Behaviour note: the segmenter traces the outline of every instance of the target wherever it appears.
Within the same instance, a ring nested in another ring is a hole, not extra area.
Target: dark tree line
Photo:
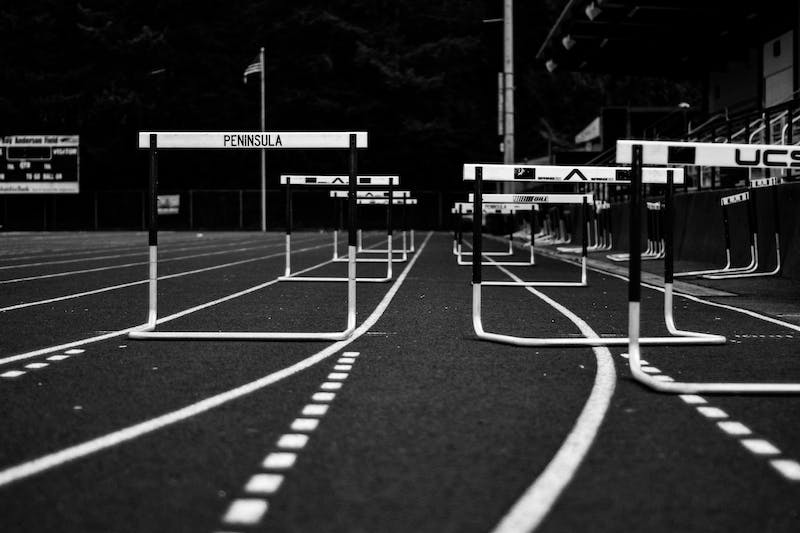
[[[242,84],[242,72],[263,44],[267,52],[267,128],[277,130],[368,129],[371,147],[362,156],[361,169],[366,172],[401,172],[410,186],[435,189],[459,187],[461,162],[500,159],[496,129],[496,72],[502,67],[502,25],[481,23],[481,19],[502,16],[501,0],[176,0],[5,0],[0,7],[0,134],[79,133],[82,140],[82,183],[88,189],[143,187],[145,163],[134,147],[136,130],[250,130],[259,128],[259,96],[257,76]],[[686,90],[669,82],[651,80],[643,92],[642,81],[565,73],[549,74],[532,58],[563,5],[560,0],[541,2],[517,2],[516,20],[517,118],[517,157],[534,157],[545,152],[550,128],[558,138],[570,138],[596,115],[602,104],[670,104]],[[168,157],[163,178],[170,187],[258,187],[257,155],[195,153]],[[279,172],[324,172],[342,166],[340,155],[269,154],[270,183]]]

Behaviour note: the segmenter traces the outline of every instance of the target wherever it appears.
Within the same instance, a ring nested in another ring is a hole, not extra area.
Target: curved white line
[[[358,327],[350,338],[334,343],[317,353],[290,366],[238,387],[157,417],[41,457],[0,471],[0,486],[4,486],[109,448],[137,438],[168,426],[185,420],[257,391],[304,370],[326,359],[354,341],[369,330],[383,314],[409,273],[433,233],[429,232],[425,239],[384,297],[367,319]]]

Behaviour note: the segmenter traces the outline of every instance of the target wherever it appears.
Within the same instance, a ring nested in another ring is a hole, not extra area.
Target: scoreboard
[[[26,194],[79,193],[79,135],[16,135],[4,137],[0,143],[0,194]]]

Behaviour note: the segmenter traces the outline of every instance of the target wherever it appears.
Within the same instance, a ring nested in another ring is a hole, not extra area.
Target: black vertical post
[[[772,190],[773,209],[774,215],[774,232],[777,237],[776,241],[776,245],[779,249],[780,245],[780,219],[779,200],[777,188],[777,184],[771,186]],[[780,267],[780,255],[778,252],[779,264],[776,266]]]
[[[293,210],[292,207],[292,195],[290,178],[287,178],[286,189],[286,235],[291,235],[292,231]]]
[[[587,197],[583,195],[582,201],[581,220],[581,224],[583,229],[582,234],[582,256],[585,257],[587,256],[588,248],[588,225],[590,221],[589,218]]]
[[[764,113],[764,140],[765,140],[764,144],[771,144],[772,130],[770,123],[770,114],[766,111]],[[769,168],[765,168],[763,177],[767,178],[771,177],[771,172]]]
[[[393,186],[394,182],[394,178],[390,177],[389,180],[389,185],[388,192],[389,200],[387,206],[387,235],[391,238],[393,234],[392,227],[392,212],[394,197]]]
[[[629,302],[640,302],[641,260],[639,248],[641,221],[641,194],[642,172],[642,145],[634,144],[632,148],[632,160],[630,194],[629,248]]]
[[[348,231],[348,246],[357,246],[357,236],[356,232],[357,202],[356,198],[357,192],[357,143],[355,134],[350,134],[349,142],[350,160],[349,176],[348,199],[348,222],[349,226]]]
[[[462,230],[463,220],[463,205],[459,205],[457,219],[456,236],[459,246],[463,244],[463,234]]]
[[[664,199],[665,205],[664,221],[665,229],[664,233],[665,247],[664,274],[665,283],[673,283],[674,264],[674,203],[673,199],[674,187],[674,170],[667,170],[667,182]]]
[[[148,204],[149,208],[148,212],[149,216],[148,239],[149,246],[157,246],[158,221],[157,216],[157,191],[158,185],[157,134],[151,134],[149,141],[149,151],[150,159],[148,192],[149,200]]]
[[[534,203],[531,206],[531,212],[530,235],[530,244],[532,251],[535,243],[536,223],[536,211]]]
[[[730,233],[728,211],[728,206],[722,206],[723,227],[724,235],[724,241],[726,252],[730,254],[731,244]]]
[[[482,280],[481,264],[482,262],[482,166],[476,166],[475,173],[473,211],[473,252],[472,256],[473,284],[480,284]]]

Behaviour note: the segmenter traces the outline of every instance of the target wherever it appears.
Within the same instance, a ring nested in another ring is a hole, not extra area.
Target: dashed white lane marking
[[[347,352],[343,352],[342,355],[344,357],[358,357],[360,354],[360,352],[348,351]]]
[[[343,384],[340,382],[326,382],[322,384],[320,388],[324,390],[337,390],[341,389]]]
[[[763,439],[752,438],[750,439],[743,439],[740,441],[743,446],[753,453],[759,455],[779,455],[781,451],[768,441]]]
[[[274,452],[266,456],[262,464],[263,468],[277,470],[284,470],[292,467],[295,463],[297,458],[297,454],[286,452]]]
[[[596,372],[592,389],[574,426],[557,452],[540,475],[512,506],[494,529],[495,533],[517,533],[523,531],[533,531],[541,523],[571,480],[591,447],[603,421],[615,389],[616,379],[616,369],[610,350],[606,347],[592,347],[596,362]],[[554,308],[577,326],[585,337],[598,337],[597,333],[583,320],[565,307],[532,287],[526,287],[527,290]],[[512,279],[522,281],[519,277],[502,267],[497,267]]]
[[[307,435],[295,433],[296,434],[285,434],[280,437],[276,445],[279,448],[297,450],[304,448],[310,438]]]
[[[791,481],[800,481],[800,463],[794,460],[782,459],[774,459],[770,461],[770,465],[786,478]]]
[[[343,357],[338,360],[337,361],[338,364],[352,364],[355,362],[355,358],[346,357]]]
[[[753,433],[748,427],[741,423],[737,421],[721,421],[716,424],[723,430],[723,431],[730,435],[735,436],[740,436],[749,435]]]
[[[329,406],[322,404],[308,404],[303,408],[302,412],[303,416],[323,416],[327,413]]]
[[[290,427],[294,431],[301,431],[312,432],[318,427],[319,423],[319,419],[309,418],[296,418],[292,423]]]
[[[248,496],[258,495],[267,496],[275,494],[284,482],[284,473],[295,465],[297,458],[297,452],[305,448],[310,439],[308,432],[314,431],[319,423],[319,419],[307,418],[297,418],[291,423],[292,430],[297,433],[287,433],[280,436],[274,446],[281,451],[269,453],[262,463],[262,467],[266,472],[257,473],[250,478],[243,489]],[[242,499],[232,501],[227,513],[222,517],[222,523],[227,525],[234,524],[254,526],[260,523],[268,508],[268,500],[249,500],[263,502],[264,506],[263,512],[252,512],[248,514],[249,509],[240,510],[239,516],[245,516],[244,521],[240,518],[238,522],[230,520],[231,513],[237,502],[247,501]],[[329,405],[309,404],[302,409],[304,415],[311,411],[324,415]],[[324,395],[325,401],[331,402],[335,397],[335,393],[325,392],[315,392],[312,396],[316,401],[320,395]]]
[[[348,364],[338,364],[334,366],[334,370],[339,371],[349,371],[352,369],[352,365]]]
[[[690,394],[685,394],[679,396],[684,402],[691,405],[700,404],[705,404],[708,402],[704,398],[698,395]]]
[[[729,418],[726,412],[721,409],[716,407],[706,406],[697,407],[697,411],[705,417],[714,419]]]
[[[81,354],[85,352],[85,349],[69,349],[64,352],[64,353],[70,355],[74,355]]]
[[[309,368],[339,352],[370,330],[383,315],[427,245],[433,233],[429,231],[417,252],[410,260],[373,311],[348,339],[336,342],[314,354],[294,364],[250,382],[191,404],[184,407],[61,450],[0,470],[0,487],[38,474],[48,470],[121,444],[194,417],[265,388]],[[252,292],[259,289],[254,287],[242,292]],[[117,335],[110,334],[107,338]]]
[[[335,398],[336,394],[331,392],[318,392],[312,395],[312,400],[316,402],[332,402]]]
[[[348,375],[347,373],[339,372],[333,372],[328,375],[327,379],[332,380],[342,380],[347,379]]]
[[[25,374],[27,373],[24,371],[14,370],[10,370],[0,374],[0,377],[5,378],[15,378]]]
[[[244,489],[247,493],[269,495],[274,493],[279,489],[283,482],[284,476],[279,474],[267,473],[260,473],[251,477]]]
[[[223,522],[230,525],[242,525],[249,526],[259,523],[268,510],[268,503],[264,500],[250,498],[234,500],[229,507],[223,518]]]
[[[48,357],[45,359],[52,361],[61,361],[69,358],[71,356],[67,355],[55,355]]]
[[[25,365],[25,368],[32,369],[40,369],[49,366],[49,363],[43,363],[39,362],[41,363],[32,363]]]

